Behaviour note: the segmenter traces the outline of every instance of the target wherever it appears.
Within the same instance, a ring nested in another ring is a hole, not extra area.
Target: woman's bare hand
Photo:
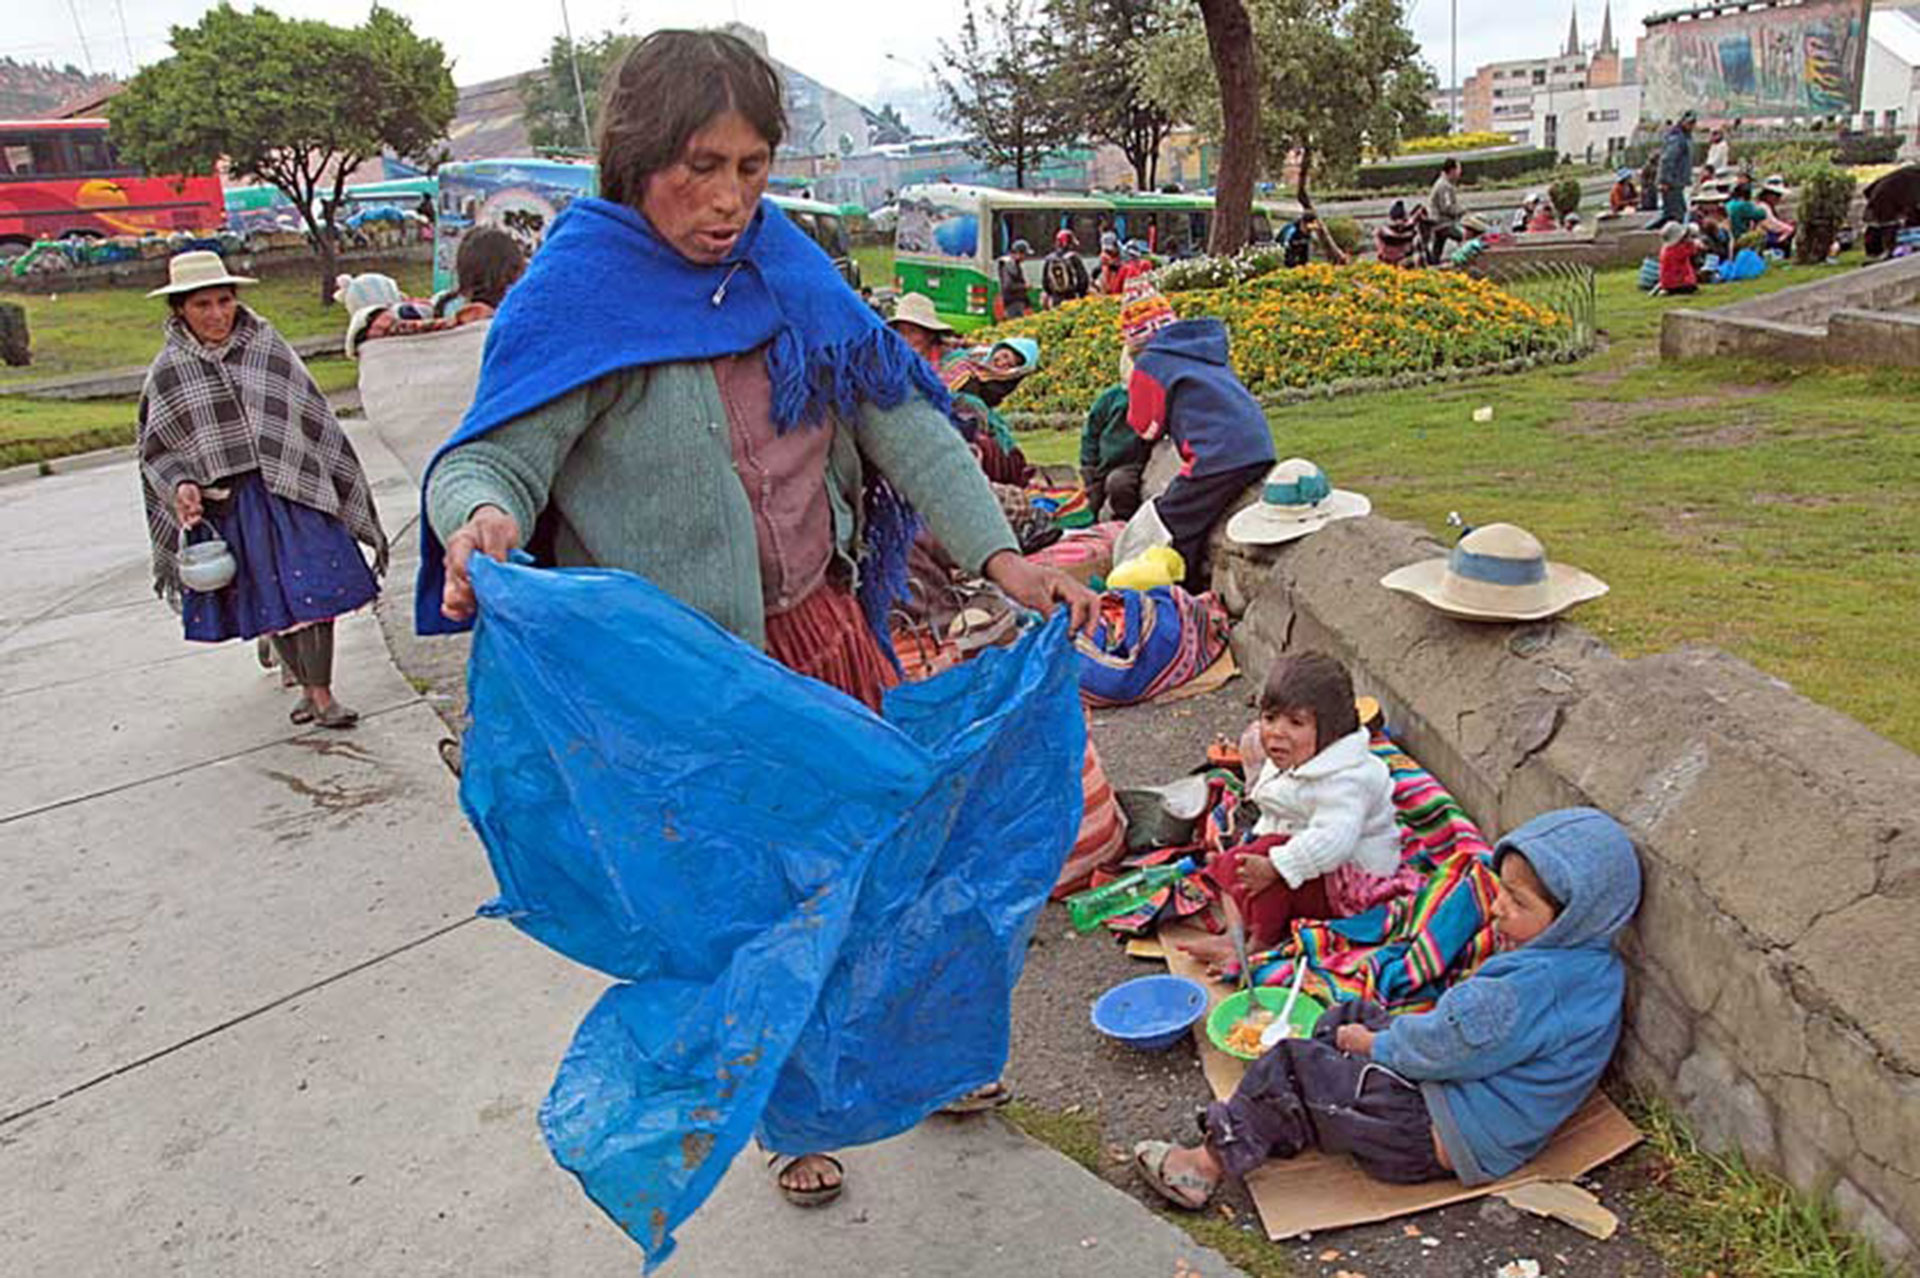
[[[1099,596],[1077,581],[1056,569],[1037,566],[1013,551],[1001,551],[992,556],[984,566],[984,575],[1018,604],[1043,614],[1049,614],[1056,604],[1063,603],[1070,609],[1074,633],[1085,633],[1097,618]]]
[[[190,481],[183,481],[177,485],[174,495],[174,501],[177,520],[182,529],[190,529],[201,522],[204,516],[202,491],[199,485]]]
[[[510,551],[520,544],[520,529],[512,516],[496,506],[484,505],[474,510],[468,521],[448,538],[445,547],[445,574],[441,610],[449,620],[464,621],[471,619],[477,608],[469,571],[469,561],[475,551],[499,562],[505,562]]]

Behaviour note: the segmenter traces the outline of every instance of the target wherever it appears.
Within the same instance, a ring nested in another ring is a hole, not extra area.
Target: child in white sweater
[[[1401,843],[1388,768],[1370,749],[1369,735],[1359,722],[1350,675],[1340,661],[1319,652],[1306,652],[1280,657],[1267,678],[1255,727],[1261,761],[1253,775],[1248,797],[1260,811],[1252,840],[1213,858],[1207,870],[1217,886],[1234,898],[1246,922],[1250,949],[1267,949],[1287,937],[1292,920],[1346,917],[1412,889],[1401,868]]]

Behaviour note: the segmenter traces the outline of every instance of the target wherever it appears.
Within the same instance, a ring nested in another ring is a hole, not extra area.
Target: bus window
[[[120,160],[103,132],[97,133],[70,133],[74,173],[86,175],[103,175],[131,173],[135,170]]]
[[[60,159],[57,135],[49,133],[8,133],[0,136],[0,174],[17,178],[37,177],[60,173],[63,169]]]
[[[896,237],[896,252],[903,254],[968,259],[973,259],[979,248],[980,229],[977,205],[929,198],[913,198],[900,200]]]
[[[1072,213],[1069,227],[1074,233],[1078,250],[1083,254],[1096,254],[1099,250],[1101,233],[1106,227],[1107,220],[1096,211],[1084,210]]]

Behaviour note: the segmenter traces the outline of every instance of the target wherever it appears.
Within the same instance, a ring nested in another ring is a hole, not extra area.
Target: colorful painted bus
[[[577,196],[597,194],[597,171],[589,157],[583,162],[541,159],[497,159],[445,164],[439,169],[435,253],[435,289],[452,288],[459,239],[473,225],[500,225],[518,237],[529,254],[538,247],[553,219]],[[849,238],[839,207],[774,191],[768,195],[833,260],[841,276],[857,292],[860,286],[859,266],[851,259]]]
[[[1101,232],[1112,230],[1123,240],[1143,239],[1158,257],[1178,258],[1203,254],[1211,228],[1213,199],[1206,195],[1021,191],[946,184],[907,187],[899,193],[895,241],[895,288],[928,295],[942,317],[964,331],[990,324],[1001,314],[995,261],[1022,239],[1034,250],[1024,267],[1033,296],[1038,297],[1042,263],[1060,229],[1072,230],[1091,273],[1097,260]],[[1252,239],[1257,243],[1272,240],[1280,214],[1274,206],[1258,203],[1253,212]]]
[[[225,222],[221,182],[214,176],[148,176],[116,155],[104,119],[0,121],[0,245],[27,246],[36,240],[218,230]]]

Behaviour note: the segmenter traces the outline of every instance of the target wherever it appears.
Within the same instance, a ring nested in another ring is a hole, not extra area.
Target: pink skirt
[[[898,683],[897,673],[880,648],[854,595],[834,584],[823,584],[790,610],[766,617],[767,653],[792,671],[828,684],[857,699],[878,713],[884,692]]]

